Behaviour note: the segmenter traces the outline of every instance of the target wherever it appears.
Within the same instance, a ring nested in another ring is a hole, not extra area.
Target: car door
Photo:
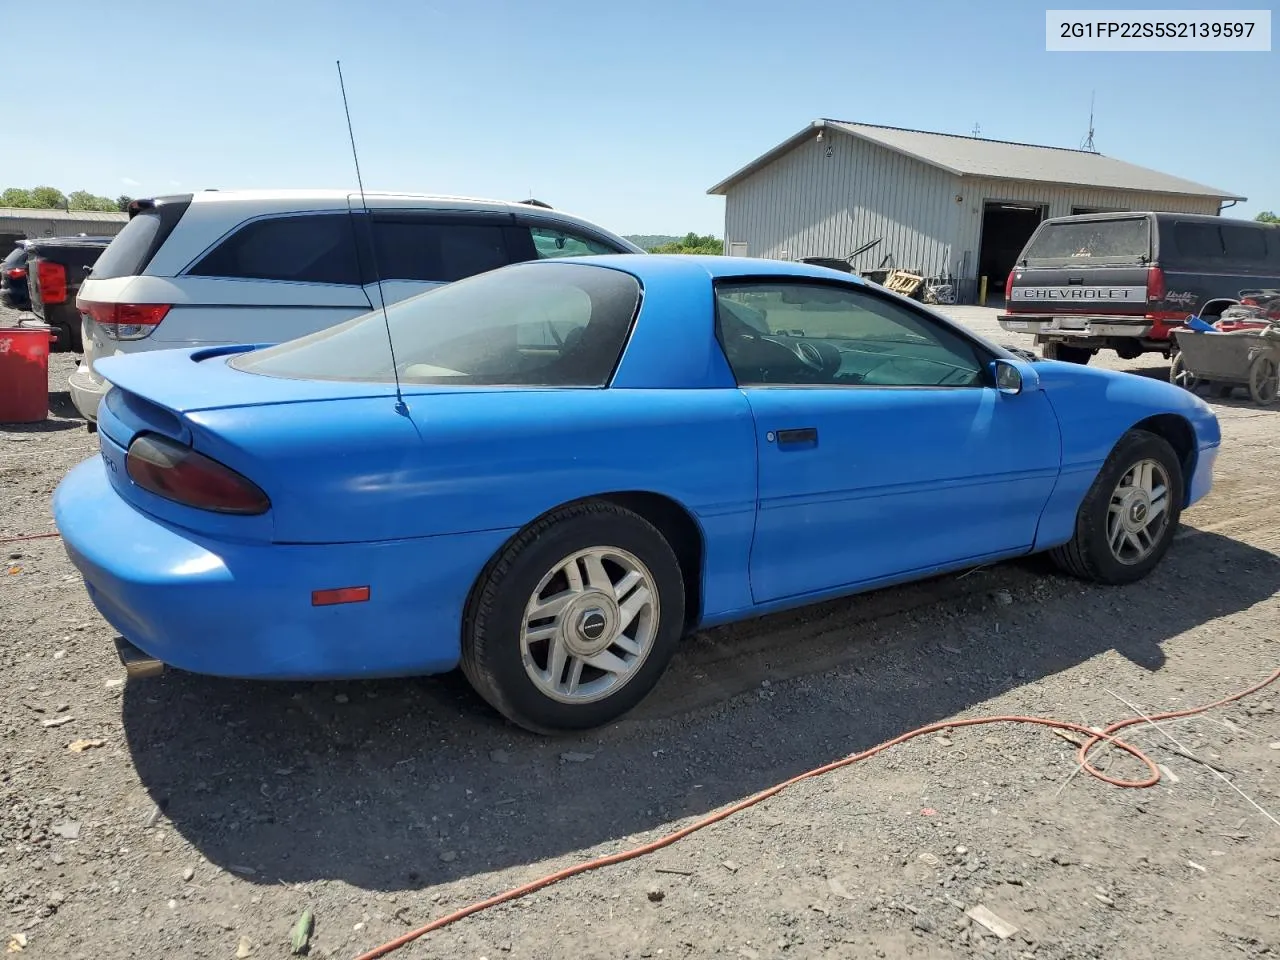
[[[988,350],[954,327],[870,287],[834,282],[770,278],[717,284],[717,332],[739,385],[751,404],[757,436],[759,493],[749,575],[754,601],[764,603],[927,572],[940,567],[1027,551],[1034,542],[1038,520],[1061,466],[1058,423],[1045,394],[1034,388],[1012,396],[995,389]]]

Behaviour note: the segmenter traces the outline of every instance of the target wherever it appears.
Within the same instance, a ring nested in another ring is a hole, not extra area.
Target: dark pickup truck
[[[30,306],[27,277],[27,249],[32,241],[20,240],[4,259],[0,261],[0,305],[19,310],[28,310]]]
[[[1029,239],[1008,278],[1006,312],[998,318],[1003,330],[1033,334],[1045,357],[1084,364],[1100,349],[1111,349],[1127,360],[1152,351],[1170,357],[1176,346],[1170,332],[1193,314],[1211,322],[1230,306],[1249,301],[1256,291],[1280,287],[1280,226],[1216,216],[1149,212],[1127,212],[1060,217],[1044,221]]]
[[[113,238],[78,236],[38,240],[29,244],[27,252],[27,268],[30,308],[38,319],[52,328],[55,338],[51,346],[52,350],[82,353],[82,320],[76,305],[76,298],[81,285],[94,264]]]

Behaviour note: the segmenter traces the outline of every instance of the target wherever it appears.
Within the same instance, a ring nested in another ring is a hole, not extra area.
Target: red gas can
[[[48,417],[48,365],[50,334],[44,329],[0,328],[0,423],[27,423],[43,421]]]

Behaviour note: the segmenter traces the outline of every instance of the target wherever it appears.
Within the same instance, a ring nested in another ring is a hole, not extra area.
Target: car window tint
[[[189,271],[192,276],[239,278],[334,284],[360,284],[359,262],[355,250],[353,221],[348,213],[272,217],[248,223],[224,240]]]
[[[8,268],[13,267],[25,261],[26,257],[26,247],[18,246],[11,251],[0,264],[0,268]]]
[[[131,218],[120,233],[116,235],[94,264],[92,275],[94,279],[107,279],[139,275],[146,265],[144,261],[161,228],[161,217],[159,211],[151,210],[138,213]]]
[[[1199,259],[1215,259],[1222,258],[1224,254],[1222,239],[1218,226],[1213,224],[1180,221],[1175,224],[1174,231],[1175,244],[1179,254],[1185,257]]]
[[[561,386],[601,387],[608,383],[628,337],[640,300],[640,283],[630,274],[597,266],[560,264],[519,264],[442,286],[387,307],[385,322],[380,310],[299,339],[234,358],[230,365],[248,372],[289,378],[389,382],[394,379],[387,335],[388,325],[402,384]]]
[[[557,228],[543,225],[531,227],[530,231],[536,252],[539,259],[622,253],[626,251],[616,247]]]
[[[510,260],[501,224],[453,222],[411,218],[397,219],[378,219],[374,226],[378,270],[383,279],[396,279],[447,282],[455,281],[506,265]]]
[[[986,381],[982,359],[973,343],[923,314],[866,290],[800,282],[723,283],[717,286],[717,333],[739,385],[789,385],[959,387],[984,385]]]
[[[1264,230],[1252,227],[1222,224],[1220,229],[1226,256],[1231,259],[1246,261],[1265,261],[1267,257],[1267,244]]]

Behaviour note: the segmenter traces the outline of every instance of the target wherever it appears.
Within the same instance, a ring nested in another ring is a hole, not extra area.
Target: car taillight
[[[1147,290],[1148,303],[1163,301],[1166,291],[1164,272],[1159,266],[1148,267]]]
[[[1245,297],[1240,300],[1241,305],[1250,306],[1257,306],[1257,299],[1250,297]]]
[[[20,279],[26,276],[27,272],[25,268],[17,267],[19,268],[12,268],[7,271],[7,276],[11,279]]]
[[[1008,275],[1004,291],[1004,295],[1007,302],[1010,298],[1014,282],[1014,270],[1011,269]]]
[[[55,304],[65,302],[67,298],[66,270],[63,265],[42,260],[38,260],[37,265],[37,275],[41,301],[46,304]]]
[[[126,457],[126,469],[131,479],[142,488],[166,499],[188,506],[221,513],[252,515],[265,513],[271,505],[264,492],[249,480],[233,470],[181,444],[153,434],[139,434],[130,445]]]
[[[110,338],[118,340],[138,340],[149,336],[163,320],[171,308],[169,304],[138,304],[95,302],[77,299],[77,309],[97,323]]]

